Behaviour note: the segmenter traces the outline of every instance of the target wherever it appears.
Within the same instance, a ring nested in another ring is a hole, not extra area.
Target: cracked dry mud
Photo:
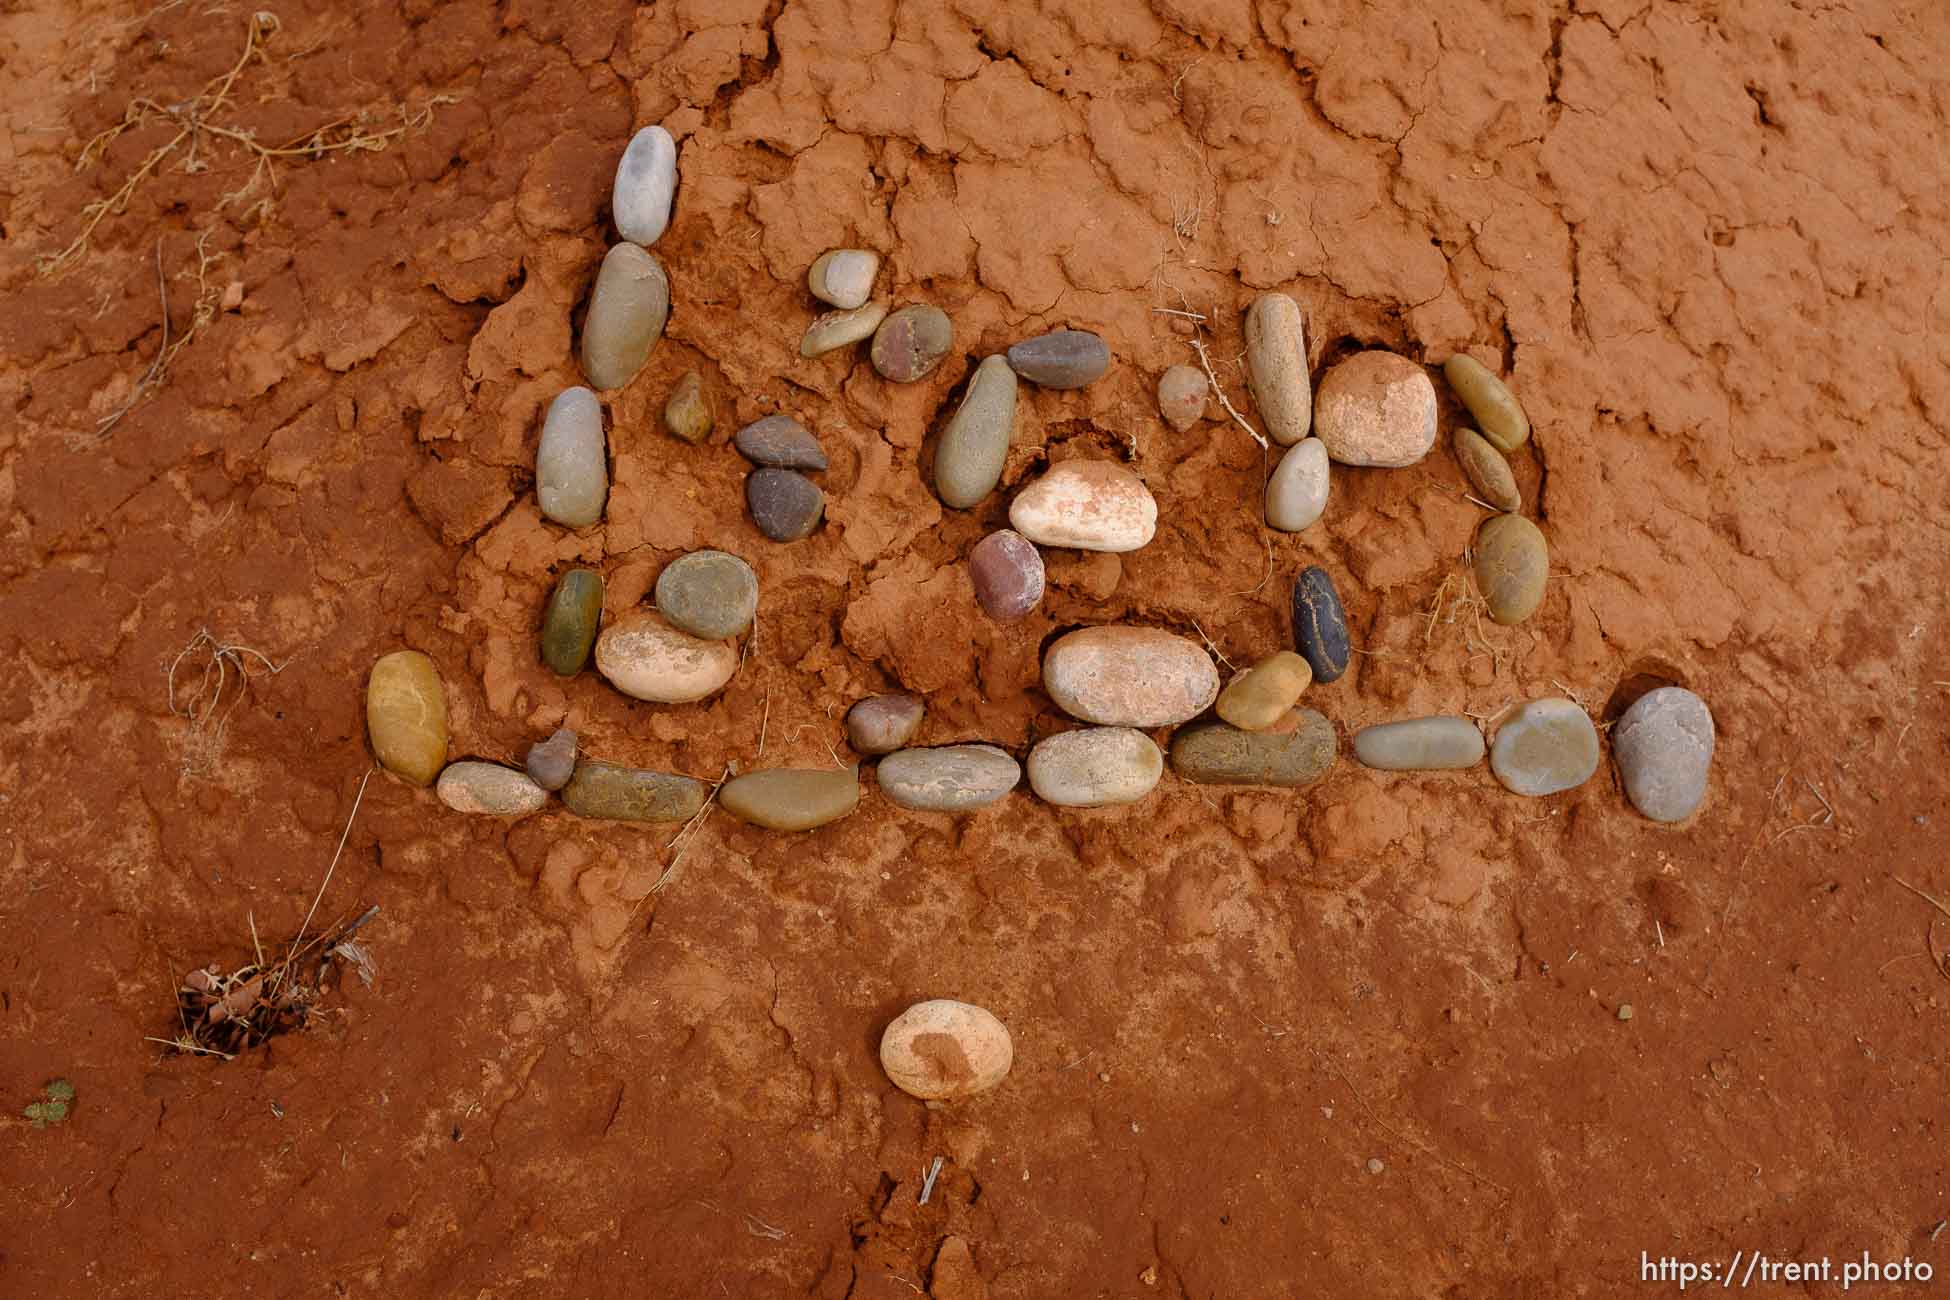
[[[1947,986],[1925,952],[1929,909],[1889,875],[1946,898],[1944,614],[1950,235],[1939,146],[1950,112],[1943,5],[1350,0],[1004,0],[317,4],[290,9],[227,119],[284,140],[352,112],[454,97],[382,150],[280,160],[275,204],[228,203],[251,163],[212,139],[196,172],[163,166],[59,280],[33,270],[159,141],[131,130],[90,170],[72,164],[135,96],[181,103],[236,61],[245,17],[228,9],[22,0],[0,15],[0,286],[0,636],[12,670],[0,684],[0,1079],[72,1078],[87,1103],[58,1131],[0,1134],[12,1197],[0,1292],[47,1296],[187,1294],[895,1296],[1624,1295],[1646,1251],[1936,1258]],[[175,981],[303,918],[366,767],[360,686],[378,654],[408,646],[441,665],[456,756],[511,761],[561,723],[598,759],[716,779],[731,762],[830,765],[850,703],[895,688],[927,695],[926,744],[991,741],[1018,755],[1060,720],[1036,685],[1041,645],[1075,625],[1128,620],[1210,639],[1236,665],[1284,646],[1290,577],[1315,561],[1333,571],[1359,648],[1347,677],[1304,697],[1339,728],[1568,692],[1608,717],[1617,691],[1679,681],[1710,700],[1721,741],[1705,809],[1680,832],[1633,815],[1610,772],[1548,802],[1505,797],[1485,771],[1401,779],[1344,762],[1307,792],[1202,791],[1168,778],[1140,809],[1060,810],[1019,795],[966,820],[896,810],[873,787],[850,819],[796,838],[709,818],[663,890],[670,829],[464,818],[390,779],[372,782],[320,915],[383,906],[366,934],[380,980],[343,993],[340,1017],[235,1063],[156,1058]],[[1245,411],[1239,311],[1268,289],[1305,308],[1315,369],[1370,346],[1435,365],[1464,348],[1510,378],[1536,430],[1512,462],[1553,548],[1546,599],[1521,628],[1494,628],[1459,601],[1476,511],[1446,445],[1412,470],[1340,473],[1324,520],[1296,536],[1260,526],[1265,458],[1229,421],[1174,432],[1156,416],[1158,374],[1195,356],[1160,307],[1204,312],[1214,368]],[[576,316],[604,247],[606,187],[632,128],[660,121],[680,139],[682,187],[658,252],[675,295],[668,335],[615,400],[607,523],[570,535],[540,519],[531,474],[540,411],[575,375]],[[749,558],[763,589],[755,647],[731,687],[702,705],[658,709],[546,670],[535,637],[555,575],[576,563],[604,569],[610,615],[637,606],[669,559],[711,545]],[[1052,552],[1042,606],[1004,627],[977,609],[962,559],[1047,461],[1122,460],[1159,500],[1157,539],[1127,556]],[[1025,393],[1000,494],[945,512],[923,478],[930,434],[980,356],[1062,325],[1102,333],[1117,363],[1088,389]],[[950,312],[957,349],[920,384],[885,385],[858,349],[802,361],[808,265],[834,246],[882,251],[884,290]],[[976,1101],[931,1111],[893,1090],[874,1058],[879,1031],[907,1004],[935,996],[988,1006],[1016,1038],[1010,1079]],[[731,430],[784,408],[831,453],[824,529],[790,548],[764,544],[744,515]],[[216,767],[186,778],[164,669],[201,627],[288,665],[229,713]],[[661,432],[664,400],[694,368],[719,415],[706,447]],[[214,306],[154,391],[96,439],[159,352],[158,238],[175,341]]]

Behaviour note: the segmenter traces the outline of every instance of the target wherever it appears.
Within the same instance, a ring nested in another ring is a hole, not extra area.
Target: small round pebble
[[[1483,761],[1486,746],[1478,728],[1467,718],[1432,716],[1378,724],[1364,728],[1353,737],[1354,756],[1367,767],[1380,770],[1407,771],[1464,769]]]
[[[1435,444],[1438,406],[1434,386],[1423,368],[1403,357],[1385,351],[1373,350],[1355,354],[1326,371],[1315,398],[1314,429],[1333,461],[1352,466],[1403,467],[1418,463]]]
[[[1008,794],[1021,781],[1021,768],[1013,757],[998,747],[981,743],[927,748],[902,749],[881,759],[876,770],[877,782],[891,801],[903,808],[925,811],[962,811],[988,806]]]
[[[702,782],[686,776],[647,769],[638,769],[595,760],[582,759],[562,792],[563,803],[571,812],[582,818],[631,821],[674,822],[687,820],[702,809],[708,792]]]
[[[872,302],[857,308],[824,313],[813,321],[802,338],[800,356],[810,359],[859,342],[873,335],[886,317],[888,309],[884,303]]]
[[[1173,771],[1185,780],[1201,784],[1240,785],[1299,788],[1312,784],[1333,767],[1338,745],[1332,724],[1314,709],[1298,709],[1291,728],[1261,732],[1245,731],[1220,721],[1181,729],[1171,739],[1170,760]]]
[[[1641,815],[1665,824],[1683,820],[1696,810],[1704,799],[1717,736],[1711,713],[1703,699],[1686,688],[1671,686],[1652,690],[1630,705],[1611,731],[1612,748],[1628,798]]]
[[[632,242],[612,246],[600,267],[584,321],[581,357],[584,372],[596,388],[606,390],[623,387],[637,374],[663,332],[669,316],[670,293],[667,275],[656,258]]]
[[[1268,293],[1256,299],[1247,312],[1245,326],[1249,387],[1268,434],[1275,443],[1288,446],[1308,436],[1315,416],[1302,312],[1295,300],[1285,294]]]
[[[1185,432],[1205,416],[1210,391],[1208,379],[1199,368],[1185,364],[1175,364],[1167,369],[1157,383],[1157,397],[1162,417],[1174,431]]]
[[[613,186],[612,213],[619,235],[633,243],[646,246],[654,244],[667,228],[678,178],[676,148],[673,137],[662,125],[652,125],[635,133],[618,164]]]
[[[887,1026],[880,1043],[880,1061],[890,1080],[902,1091],[926,1101],[957,1100],[994,1088],[1008,1075],[1013,1062],[1013,1045],[1007,1028],[993,1014],[977,1005],[937,998],[911,1006]]]
[[[1044,688],[1054,702],[1068,714],[1083,721],[1117,727],[1172,727],[1191,719],[1212,705],[1219,689],[1217,670],[1206,650],[1191,640],[1159,629],[1121,626],[1099,626],[1080,629],[1058,638],[1045,653],[1042,676]]]
[[[374,665],[368,681],[366,702],[369,737],[377,760],[387,770],[418,786],[432,785],[446,763],[448,728],[443,685],[433,661],[423,653],[403,649],[381,657]]]
[[[1110,461],[1070,460],[1054,466],[1019,493],[1010,507],[1009,520],[1015,531],[1037,544],[1114,553],[1134,551],[1148,544],[1156,534],[1158,504],[1140,477],[1130,470]]]
[[[715,426],[714,410],[703,389],[703,382],[699,371],[690,370],[680,379],[667,400],[663,413],[666,427],[671,434],[688,443],[695,445],[705,442]]]
[[[868,755],[886,754],[905,747],[917,733],[925,714],[923,701],[913,694],[898,693],[870,697],[856,702],[845,715],[849,743],[856,752]]]
[[[1488,520],[1479,529],[1474,542],[1474,570],[1478,586],[1494,622],[1504,626],[1521,623],[1534,613],[1544,596],[1548,578],[1548,547],[1542,531],[1526,517],[1504,513]]]
[[[1002,529],[988,535],[972,549],[969,559],[970,576],[978,602],[989,617],[999,622],[1008,622],[1021,618],[1038,606],[1045,591],[1045,566],[1039,550],[1014,530]]]
[[[598,672],[621,692],[637,699],[662,703],[686,703],[704,699],[724,686],[737,671],[739,655],[734,642],[704,640],[674,628],[659,612],[639,609],[613,622],[598,638],[595,653]]]
[[[1325,446],[1318,437],[1308,437],[1294,444],[1282,457],[1268,481],[1265,497],[1266,520],[1270,527],[1287,532],[1299,532],[1316,522],[1323,514],[1328,501],[1330,484],[1330,460]]]
[[[869,250],[837,249],[822,254],[814,263],[808,272],[808,287],[813,296],[841,310],[857,309],[867,302],[881,262],[880,254]]]
[[[940,308],[927,304],[914,304],[899,309],[888,315],[875,331],[870,356],[873,366],[881,376],[892,382],[906,383],[919,381],[932,372],[946,356],[953,344],[953,328],[949,317]]]
[[[586,527],[601,520],[608,492],[607,448],[603,428],[603,411],[597,395],[585,386],[568,387],[551,402],[545,417],[536,459],[537,496],[542,513],[548,519],[571,528]]]
[[[1491,768],[1499,782],[1516,794],[1539,797],[1579,787],[1595,773],[1600,759],[1598,734],[1586,712],[1574,702],[1564,698],[1547,698],[1529,702],[1499,729],[1490,748]]]
[[[758,604],[759,590],[756,574],[743,559],[719,550],[703,550],[680,557],[661,571],[654,590],[657,609],[679,630],[707,640],[719,640],[743,634],[751,625]]]
[[[1483,499],[1496,509],[1505,512],[1518,512],[1521,508],[1521,495],[1510,466],[1500,451],[1478,433],[1466,428],[1457,428],[1454,434],[1453,444],[1456,456],[1470,482]]]
[[[1217,698],[1215,710],[1222,720],[1243,731],[1258,731],[1270,728],[1288,713],[1312,680],[1312,669],[1306,659],[1290,651],[1280,651],[1260,661],[1234,677]]]
[[[1616,1014],[1618,1020],[1622,1022],[1632,1020],[1634,1016],[1634,1006],[1629,1003],[1621,1003],[1618,1008]]]
[[[1020,377],[1043,388],[1061,390],[1080,388],[1101,377],[1108,369],[1111,357],[1107,344],[1098,334],[1066,328],[1020,342],[1010,347],[1007,354],[1008,363]]]
[[[493,763],[466,761],[449,764],[441,774],[436,785],[436,796],[456,812],[502,817],[521,817],[537,811],[547,802],[547,792],[528,776],[516,770]]]
[[[828,467],[828,458],[816,438],[793,417],[781,414],[764,417],[741,428],[734,437],[733,444],[739,453],[756,465],[796,470],[825,471]]]
[[[562,789],[573,776],[578,755],[578,736],[575,731],[560,727],[548,739],[532,744],[526,755],[525,768],[530,778],[545,791],[554,792]]]
[[[1309,566],[1296,579],[1292,590],[1291,608],[1296,646],[1309,663],[1315,681],[1323,684],[1335,681],[1345,673],[1350,662],[1351,650],[1343,605],[1330,575],[1319,566]]]
[[[581,672],[586,665],[598,633],[604,597],[604,583],[601,574],[589,569],[571,569],[561,576],[546,607],[541,640],[541,655],[548,667],[560,676],[571,677]]]
[[[719,803],[735,817],[768,830],[804,831],[826,824],[852,813],[860,797],[857,765],[841,769],[801,769],[779,768],[756,771],[730,779],[719,790]]]
[[[1017,399],[1017,377],[1002,356],[993,355],[980,362],[957,409],[942,432],[933,461],[936,491],[944,503],[956,509],[968,509],[986,498],[1000,480],[1014,430]]]
[[[1089,727],[1047,736],[1031,750],[1026,767],[1031,786],[1037,796],[1052,805],[1071,807],[1095,807],[1128,804],[1144,797],[1157,785],[1164,769],[1164,755],[1142,731],[1124,727]]]
[[[748,477],[746,487],[747,504],[754,522],[764,536],[775,542],[792,542],[808,537],[817,527],[824,513],[824,499],[822,491],[801,473],[788,469],[763,467],[755,470]]]
[[[1484,437],[1504,453],[1514,452],[1530,436],[1530,422],[1511,390],[1492,372],[1470,355],[1458,353],[1444,363],[1445,378],[1477,423]]]
[[[1370,1158],[1366,1163],[1366,1169],[1372,1175],[1378,1175],[1385,1171],[1385,1164],[1380,1158]]]

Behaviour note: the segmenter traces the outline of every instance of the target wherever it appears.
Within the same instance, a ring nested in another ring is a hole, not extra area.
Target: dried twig
[[[1191,343],[1203,366],[1212,389],[1222,406],[1235,422],[1265,451],[1270,448],[1266,438],[1254,429],[1232,403],[1217,379],[1201,336],[1195,333]]]
[[[632,920],[645,899],[660,892],[674,879],[685,854],[708,816],[724,783],[731,778],[732,766],[728,763],[714,784],[699,811],[682,826],[666,847],[677,850],[671,861],[648,892],[633,906],[631,914]]]
[[[297,935],[293,940],[284,963],[272,981],[271,992],[275,994],[297,956],[306,931],[331,880],[348,839],[373,769],[369,768],[363,776],[338,844],[324,877]],[[357,924],[362,925],[377,910],[375,906]]]
[[[926,1205],[930,1198],[937,1179],[944,1165],[945,1157],[936,1156],[924,1177],[923,1185],[918,1198],[917,1204]]]

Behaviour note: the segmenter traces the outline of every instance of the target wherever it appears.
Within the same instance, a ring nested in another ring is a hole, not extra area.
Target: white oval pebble
[[[840,309],[847,310],[863,307],[870,296],[881,260],[879,253],[858,249],[835,249],[824,254],[815,261],[808,274],[809,289],[815,297]]]
[[[1006,1027],[994,1014],[979,1006],[947,999],[936,999],[915,1004],[892,1021],[882,1035],[880,1060],[891,1081],[905,1093],[927,1100],[947,1100],[968,1097],[996,1086],[1006,1077],[1013,1063],[1013,1043]]]
[[[544,421],[536,462],[537,494],[542,512],[548,519],[578,529],[600,521],[606,501],[608,481],[602,406],[594,391],[577,385],[567,389],[551,402]]]
[[[739,656],[735,641],[705,641],[675,629],[658,612],[640,609],[611,623],[596,640],[595,655],[597,670],[620,691],[637,699],[665,703],[684,703],[703,699],[722,687],[737,671]]]
[[[1148,794],[1156,785],[1164,770],[1164,753],[1141,731],[1122,727],[1092,727],[1054,734],[1040,741],[1029,753],[1027,768],[1032,790],[1045,801],[1058,806],[1094,807],[1132,803]]]
[[[1009,511],[1011,527],[1037,544],[1106,552],[1129,552],[1148,544],[1155,535],[1159,507],[1138,475],[1118,464],[1101,461],[1068,461],[1055,466],[1017,496]]]
[[[540,785],[523,773],[497,764],[473,761],[449,764],[442,772],[436,785],[436,794],[448,807],[463,813],[518,817],[538,811],[547,802],[547,794]]]
[[[664,127],[655,124],[638,131],[627,146],[617,167],[613,189],[612,212],[618,232],[626,240],[648,247],[656,242],[667,228],[678,180],[675,140]]]
[[[1298,532],[1316,522],[1324,512],[1328,500],[1330,484],[1330,460],[1324,443],[1318,437],[1308,437],[1295,444],[1283,455],[1268,482],[1265,505],[1268,526],[1282,531]]]

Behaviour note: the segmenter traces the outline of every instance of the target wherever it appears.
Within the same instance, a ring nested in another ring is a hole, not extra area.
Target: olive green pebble
[[[712,406],[704,392],[699,371],[691,370],[680,379],[667,401],[664,410],[665,427],[673,436],[694,445],[703,443],[714,429],[715,421]]]
[[[564,804],[573,813],[583,818],[633,821],[672,822],[688,820],[703,807],[707,792],[703,783],[686,776],[586,759],[578,762],[573,775],[561,794]]]
[[[1548,547],[1543,533],[1527,517],[1504,513],[1486,521],[1477,533],[1474,548],[1474,566],[1477,583],[1494,622],[1504,626],[1518,624],[1530,617],[1541,603],[1548,578]]]
[[[655,585],[655,600],[659,610],[677,629],[707,640],[720,640],[743,634],[752,624],[759,598],[758,580],[749,565],[737,556],[714,550],[704,550],[684,555],[664,568]]]
[[[1248,732],[1222,722],[1183,728],[1172,737],[1169,762],[1181,779],[1202,784],[1249,785],[1296,788],[1311,784],[1325,774],[1335,762],[1337,743],[1333,725],[1316,710],[1299,709],[1296,724],[1289,732]]]
[[[586,665],[599,629],[604,593],[603,577],[591,569],[571,569],[559,580],[546,610],[541,641],[541,651],[544,662],[558,675],[566,677],[579,673]]]
[[[1520,404],[1507,386],[1493,373],[1469,355],[1458,353],[1444,363],[1444,374],[1451,387],[1475,420],[1484,437],[1500,451],[1510,454],[1530,437],[1530,424]]]
[[[1500,451],[1481,435],[1467,428],[1457,428],[1452,442],[1456,456],[1470,482],[1485,501],[1499,511],[1514,513],[1521,510],[1522,499],[1510,466]]]
[[[784,831],[808,830],[846,816],[857,806],[860,796],[858,764],[843,769],[766,769],[735,777],[721,787],[718,800],[726,810],[743,821],[768,829]]]

